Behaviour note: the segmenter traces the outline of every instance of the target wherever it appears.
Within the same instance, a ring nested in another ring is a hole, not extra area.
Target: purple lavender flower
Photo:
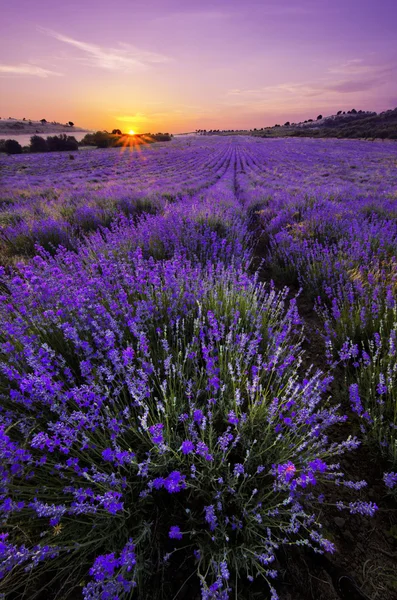
[[[390,472],[388,473],[384,473],[383,480],[385,484],[389,489],[393,489],[397,484],[397,473],[395,472]]]
[[[215,514],[214,506],[213,505],[209,505],[204,508],[205,514],[205,519],[208,524],[209,524],[211,532],[215,530],[217,525],[217,518]]]
[[[278,465],[276,471],[278,480],[282,483],[288,483],[295,477],[296,469],[295,465],[290,461],[286,463],[281,465]]]
[[[228,423],[232,424],[233,425],[238,425],[239,421],[239,419],[236,415],[234,411],[230,411],[228,414]]]
[[[153,443],[158,444],[162,444],[164,440],[163,435],[163,430],[164,426],[161,422],[150,427],[149,428],[149,432],[151,435]]]
[[[172,539],[174,539],[181,540],[183,536],[181,531],[180,530],[179,526],[171,526],[169,533],[169,537]]]
[[[245,472],[243,464],[239,463],[236,463],[233,470],[233,474],[238,477],[240,475],[244,475]]]
[[[173,471],[164,481],[164,488],[170,493],[177,493],[186,488],[185,477],[178,471]]]
[[[186,455],[194,451],[194,443],[190,440],[186,440],[182,442],[181,447],[182,453]]]

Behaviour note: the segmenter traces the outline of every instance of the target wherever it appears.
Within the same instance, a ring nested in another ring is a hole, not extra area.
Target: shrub
[[[299,321],[295,304],[285,306],[286,294],[258,286],[244,272],[221,265],[194,266],[178,257],[160,263],[143,257],[138,249],[124,262],[98,255],[88,265],[85,257],[61,251],[56,259],[38,257],[7,284],[11,292],[0,309],[5,327],[1,348],[3,404],[1,437],[3,513],[8,528],[0,549],[4,577],[0,590],[33,596],[36,587],[56,583],[64,598],[84,582],[83,598],[126,597],[136,587],[140,598],[172,598],[175,592],[175,573],[199,575],[203,598],[226,598],[232,585],[238,595],[237,577],[262,577],[272,585],[274,556],[280,544],[303,544],[323,553],[334,548],[321,534],[316,482],[344,482],[333,457],[356,445],[355,441],[328,444],[326,429],[345,419],[321,401],[329,380],[319,374],[300,379],[298,372],[300,362]],[[372,513],[377,507],[356,502],[347,507],[353,512]],[[39,578],[48,570],[48,579]]]
[[[94,134],[89,133],[85,135],[79,143],[80,146],[89,145],[94,146],[96,145],[94,139]]]
[[[113,142],[113,139],[111,135],[106,132],[102,131],[98,131],[93,135],[93,139],[94,145],[95,145],[99,148],[107,148],[111,146]]]
[[[49,151],[77,151],[79,146],[77,141],[74,136],[67,136],[66,134],[62,134],[58,136],[47,136],[47,143]]]
[[[13,139],[9,139],[4,142],[4,151],[8,154],[21,154],[22,152],[22,147],[18,141]]]
[[[36,135],[35,135],[30,138],[30,151],[33,152],[48,152],[49,148],[47,142],[43,137]]]
[[[167,141],[171,141],[172,137],[169,133],[158,133],[154,134],[150,134],[150,137],[154,139],[156,141],[162,142]]]

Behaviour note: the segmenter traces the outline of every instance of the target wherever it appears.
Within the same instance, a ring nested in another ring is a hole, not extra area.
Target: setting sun
[[[135,131],[131,129],[129,131],[129,135],[135,135]]]

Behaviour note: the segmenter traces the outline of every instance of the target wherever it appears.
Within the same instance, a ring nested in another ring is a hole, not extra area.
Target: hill
[[[380,113],[364,111],[357,111],[353,110],[346,113],[339,111],[338,115],[333,115],[325,117],[320,116],[315,120],[309,120],[299,123],[292,123],[286,122],[283,126],[277,125],[273,127],[256,130],[251,131],[251,134],[263,137],[322,137],[345,138],[364,138],[397,139],[397,107],[393,110],[388,110]]]
[[[67,131],[74,132],[83,132],[88,130],[75,126],[74,124],[70,125],[71,121],[67,123],[49,122],[44,119],[42,120],[21,119],[9,118],[5,119],[0,117],[0,136],[4,137],[5,136],[10,135],[14,136],[20,134],[53,134]]]

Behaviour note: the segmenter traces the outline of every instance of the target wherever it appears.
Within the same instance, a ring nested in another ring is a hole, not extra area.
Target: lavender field
[[[0,597],[9,598],[208,600],[280,598],[284,600],[396,598],[397,386],[397,149],[396,143],[237,136],[182,136],[137,150],[97,149],[73,153],[0,155]]]

